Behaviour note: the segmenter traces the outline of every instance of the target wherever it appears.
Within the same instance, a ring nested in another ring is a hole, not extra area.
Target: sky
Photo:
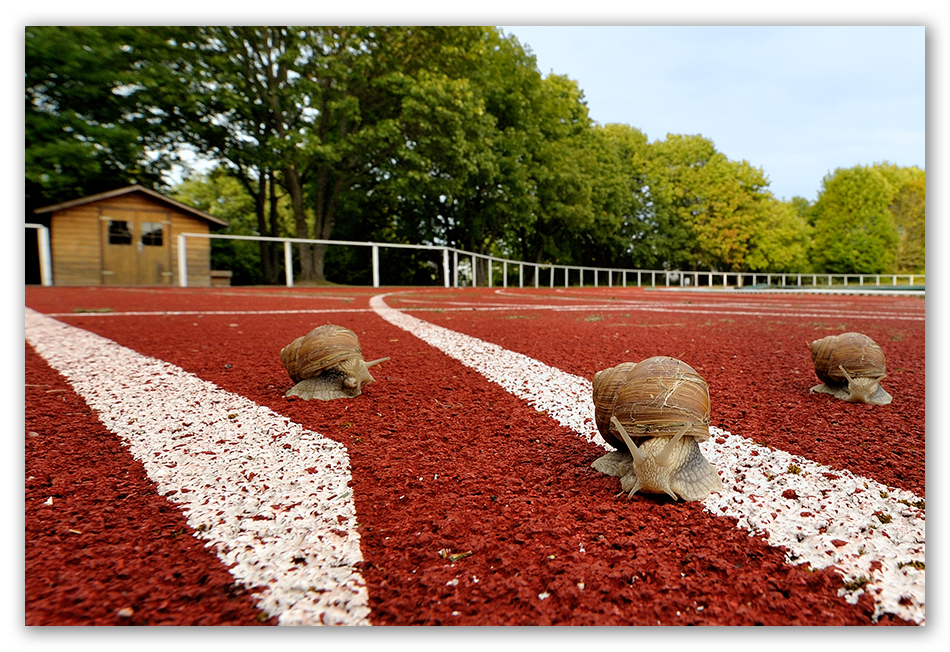
[[[925,169],[925,28],[921,26],[499,26],[533,51],[541,74],[565,75],[577,82],[585,97],[591,119],[600,124],[623,123],[643,131],[651,142],[665,139],[668,134],[701,135],[732,161],[744,160],[766,172],[772,193],[781,200],[798,196],[815,201],[823,178],[836,169],[885,162]]]

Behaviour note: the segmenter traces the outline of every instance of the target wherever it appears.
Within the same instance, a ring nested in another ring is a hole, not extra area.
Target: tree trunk
[[[284,183],[291,197],[291,201],[297,238],[306,239],[311,239],[304,209],[302,179],[296,164],[287,164],[284,171]],[[313,261],[313,245],[308,243],[298,243],[298,250],[300,261],[300,273],[299,280],[304,283],[322,281],[322,277],[315,277]],[[292,274],[292,270],[286,270],[287,274]]]
[[[262,235],[273,237],[278,237],[279,233],[278,225],[279,221],[277,187],[274,171],[270,170],[268,174],[269,182],[269,220],[266,225],[266,229],[261,231]],[[277,285],[278,281],[280,250],[277,242],[262,242],[267,246],[262,252],[262,259],[265,276],[265,283]]]
[[[335,227],[335,219],[337,202],[342,186],[342,180],[340,176],[333,173],[327,165],[319,165],[316,176],[316,199],[314,208],[315,218],[315,223],[314,227],[315,239],[329,240]],[[325,282],[325,255],[327,248],[327,244],[314,244],[311,248],[311,256],[308,263],[310,278],[317,282]]]
[[[267,172],[261,171],[259,182],[255,183],[249,176],[242,176],[241,180],[244,186],[254,199],[258,233],[262,235],[268,235],[268,224],[266,208],[267,194]],[[263,241],[259,241],[258,245],[261,259],[262,281],[265,284],[277,284],[277,269],[275,263],[276,259],[274,254],[275,248],[275,243]],[[273,213],[271,218],[273,222]]]
[[[273,243],[265,241],[258,241],[261,260],[262,280],[264,284],[276,284],[276,271],[272,266],[272,255]],[[262,188],[260,193],[255,193],[255,207],[257,215],[258,232],[262,234],[266,234],[267,223],[265,190]]]

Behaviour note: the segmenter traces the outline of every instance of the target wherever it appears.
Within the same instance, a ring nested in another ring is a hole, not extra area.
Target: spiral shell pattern
[[[341,362],[352,359],[362,359],[362,354],[357,335],[351,330],[341,326],[327,324],[314,329],[307,334],[297,338],[281,350],[280,355],[281,361],[294,383],[317,376],[329,369],[339,366]]]
[[[833,335],[813,341],[810,346],[816,376],[824,383],[831,386],[843,386],[848,384],[848,380],[841,370],[841,366],[854,378],[880,378],[886,374],[883,349],[869,336],[855,332],[847,332],[839,335]]]
[[[599,372],[594,376],[593,389],[596,426],[605,440],[620,451],[628,448],[610,424],[611,417],[616,416],[637,444],[645,437],[672,436],[685,425],[691,424],[685,435],[702,442],[709,438],[710,402],[707,382],[689,365],[675,358],[664,356],[656,356],[637,363],[627,362]]]

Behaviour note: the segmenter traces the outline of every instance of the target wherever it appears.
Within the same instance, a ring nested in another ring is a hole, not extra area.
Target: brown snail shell
[[[305,399],[331,400],[337,398],[350,398],[360,395],[362,386],[375,380],[369,372],[368,368],[390,359],[387,357],[367,363],[363,359],[357,335],[351,330],[341,326],[329,324],[315,328],[307,334],[297,338],[281,350],[280,355],[283,364],[295,386],[286,392],[285,396],[298,396]]]
[[[604,439],[619,451],[602,456],[592,464],[594,469],[621,479],[621,486],[630,498],[637,492],[662,493],[686,500],[703,500],[711,493],[722,489],[721,481],[715,469],[702,455],[698,443],[709,438],[710,406],[708,387],[704,379],[688,364],[668,356],[657,356],[638,363],[623,363],[595,374],[593,386],[596,424]]]
[[[614,428],[612,432],[610,422],[616,402],[618,392],[632,369],[638,364],[634,362],[624,362],[613,367],[596,372],[593,379],[593,397],[595,412],[595,423],[600,433],[607,443],[620,450],[626,450],[626,446]]]
[[[838,335],[833,335],[813,341],[810,346],[811,355],[816,375],[822,384],[812,387],[809,391],[830,394],[844,401],[883,405],[889,404],[893,399],[879,384],[886,376],[886,370],[883,350],[869,336],[855,332],[848,332]]]

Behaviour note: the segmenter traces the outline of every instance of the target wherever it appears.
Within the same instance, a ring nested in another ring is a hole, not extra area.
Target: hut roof
[[[37,209],[33,212],[40,214],[61,210],[133,193],[140,193],[148,196],[158,201],[216,225],[227,226],[228,222],[175,200],[155,191],[139,185],[130,186],[107,192],[97,194]]]

